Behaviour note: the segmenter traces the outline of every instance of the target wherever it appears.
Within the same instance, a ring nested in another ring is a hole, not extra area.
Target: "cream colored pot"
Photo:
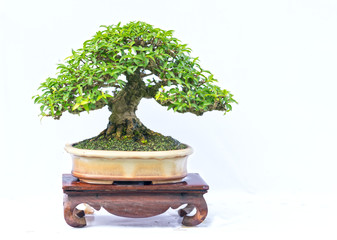
[[[66,144],[65,149],[67,152],[71,154],[73,164],[72,175],[84,182],[98,184],[111,184],[115,181],[152,181],[153,183],[176,182],[187,176],[187,158],[193,151],[191,147],[179,150],[163,151],[150,151],[146,152],[134,151],[117,151],[95,150],[90,150],[74,148],[71,144]]]

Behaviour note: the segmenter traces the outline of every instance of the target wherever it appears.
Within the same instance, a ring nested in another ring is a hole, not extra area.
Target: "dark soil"
[[[126,151],[160,151],[175,150],[184,149],[188,147],[173,138],[169,136],[164,136],[159,134],[157,135],[147,137],[147,140],[142,143],[138,141],[134,141],[133,139],[118,139],[111,137],[102,136],[84,140],[78,143],[74,144],[75,148],[83,149],[98,150],[103,150]]]

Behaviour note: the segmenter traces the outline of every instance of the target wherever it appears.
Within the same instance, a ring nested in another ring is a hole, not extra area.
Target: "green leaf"
[[[87,105],[83,105],[84,109],[89,113],[90,110],[88,105],[86,104]]]
[[[93,81],[92,82],[92,77],[89,77],[88,80],[88,84],[91,85],[92,85]]]
[[[146,67],[149,63],[149,59],[147,58],[145,58],[145,62],[144,66]]]
[[[145,57],[142,55],[136,55],[134,56],[133,57],[133,58],[138,59],[144,61]]]
[[[78,87],[79,94],[82,95],[83,95],[83,90],[81,86],[80,85],[76,86]]]
[[[175,81],[179,84],[182,85],[182,81],[180,79],[176,78],[175,77]]]
[[[226,107],[227,111],[231,111],[232,110],[232,106],[230,104],[226,104]]]
[[[155,96],[155,100],[159,100],[161,96],[161,92],[159,90]]]
[[[73,111],[80,107],[80,104],[78,103],[76,103],[72,108]]]
[[[39,98],[41,97],[37,96],[32,97],[35,98],[34,103],[35,104],[41,99]]]
[[[51,114],[54,118],[54,106],[52,104],[50,107]]]
[[[120,62],[125,59],[128,58],[132,57],[129,55],[125,55],[120,58]]]
[[[122,80],[117,80],[118,83],[121,88],[123,88],[123,87],[126,83]]]
[[[154,57],[150,55],[146,55],[147,58],[151,58],[155,63],[155,61]]]
[[[86,105],[89,101],[88,100],[84,100],[79,104],[82,105]]]
[[[131,75],[135,72],[134,71],[132,67],[128,67],[130,68],[127,68],[127,72]]]
[[[169,71],[168,74],[173,78],[175,78],[175,76],[173,72]]]

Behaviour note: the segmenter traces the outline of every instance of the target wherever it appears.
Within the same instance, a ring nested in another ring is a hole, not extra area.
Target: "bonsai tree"
[[[215,85],[216,80],[210,72],[201,68],[198,58],[190,57],[191,49],[172,36],[173,30],[165,31],[143,22],[131,22],[123,26],[120,24],[108,26],[101,26],[104,30],[98,32],[89,40],[83,42],[83,48],[76,50],[72,50],[72,55],[66,58],[64,63],[58,64],[59,71],[56,76],[47,78],[39,88],[43,92],[33,97],[36,103],[40,104],[41,116],[48,116],[58,120],[64,112],[78,114],[84,111],[90,112],[107,106],[111,113],[106,129],[90,141],[103,139],[107,141],[129,139],[146,145],[149,136],[158,135],[144,126],[136,115],[137,108],[142,98],[153,98],[161,105],[180,113],[189,112],[199,116],[208,111],[217,110],[225,112],[232,110],[231,104],[236,102],[230,92]]]

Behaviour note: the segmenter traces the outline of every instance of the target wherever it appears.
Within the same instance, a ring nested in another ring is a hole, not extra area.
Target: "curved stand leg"
[[[195,226],[199,224],[204,221],[207,215],[208,211],[206,202],[203,197],[204,196],[200,196],[192,202],[189,203],[185,208],[180,210],[179,213],[180,216],[184,217],[182,223],[183,225],[188,226]],[[194,208],[195,207],[196,208],[196,212],[194,216],[187,216],[187,214],[191,212]]]
[[[195,207],[191,204],[189,204],[184,208],[179,210],[178,213],[180,217],[184,217],[185,216],[194,210]]]
[[[84,217],[85,215],[84,211],[80,211],[75,207],[79,204],[78,203],[70,201],[66,195],[64,198],[63,206],[64,204],[64,218],[68,225],[72,226],[73,227],[82,227],[86,226],[86,221]]]

